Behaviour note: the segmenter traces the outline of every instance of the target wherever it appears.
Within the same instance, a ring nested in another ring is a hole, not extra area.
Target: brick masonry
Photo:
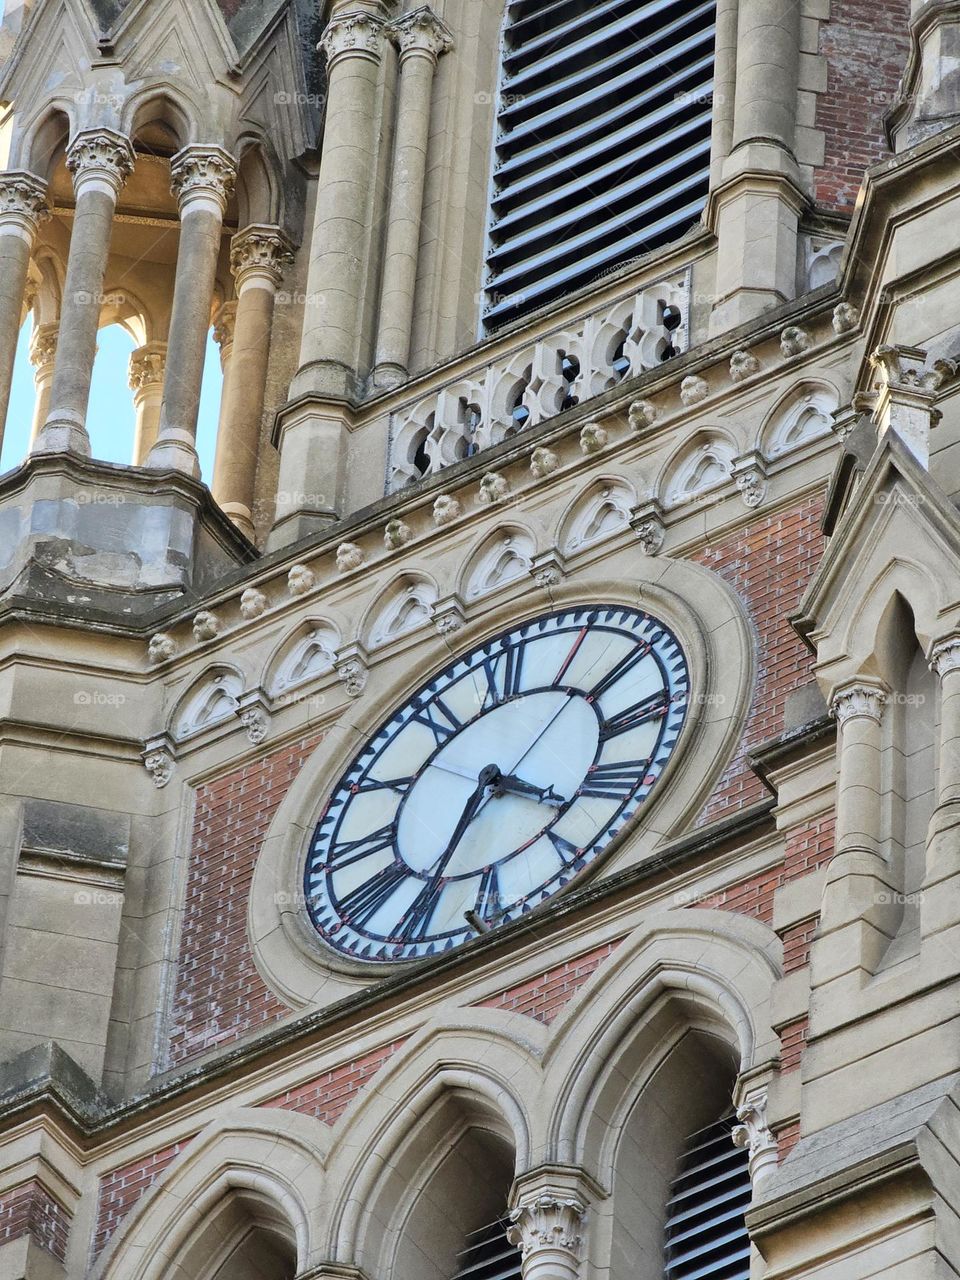
[[[174,1159],[189,1144],[187,1139],[143,1157],[104,1176],[100,1180],[93,1246],[93,1258],[97,1257],[109,1241],[117,1227]]]
[[[0,1246],[28,1236],[40,1247],[62,1263],[65,1257],[72,1216],[37,1180],[31,1180],[0,1195]]]
[[[323,737],[315,733],[198,788],[190,862],[188,871],[176,987],[173,1000],[169,1063],[175,1065],[215,1047],[221,1046],[288,1013],[288,1009],[267,987],[257,972],[247,937],[247,907],[256,859],[274,813],[303,765]]]
[[[753,702],[740,747],[699,819],[701,825],[761,800],[766,793],[762,783],[747,763],[747,752],[784,730],[784,705],[788,694],[812,681],[812,656],[788,623],[788,616],[795,611],[823,552],[823,538],[819,528],[823,502],[818,495],[789,510],[757,520],[726,539],[698,553],[696,561],[715,571],[737,591],[749,612],[754,628],[757,669]]]
[[[543,973],[476,1003],[475,1007],[502,1009],[523,1014],[547,1025],[553,1021],[575,994],[620,944],[622,937],[575,957]]]
[[[830,0],[829,20],[820,25],[819,50],[827,65],[827,89],[818,95],[815,122],[825,139],[824,163],[814,171],[814,194],[818,205],[832,211],[852,213],[865,168],[890,155],[883,132],[883,116],[892,104],[907,60],[910,0]]]
[[[328,1125],[333,1125],[356,1095],[404,1043],[404,1039],[398,1039],[329,1070],[314,1080],[284,1092],[262,1105],[294,1111],[313,1116]]]
[[[782,1027],[779,1032],[781,1047],[780,1070],[785,1073],[799,1067],[803,1050],[808,1035],[808,1019],[805,1014],[803,1017],[787,1024]]]

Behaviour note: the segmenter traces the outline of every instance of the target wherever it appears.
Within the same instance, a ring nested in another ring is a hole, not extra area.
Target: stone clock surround
[[[647,859],[664,841],[685,831],[694,821],[739,742],[753,691],[753,640],[742,604],[719,576],[688,561],[635,559],[639,579],[632,591],[625,582],[577,574],[526,614],[531,617],[558,608],[604,603],[640,607],[670,627],[685,652],[691,681],[689,711],[676,748],[641,812],[590,868],[572,883],[576,886]],[[302,890],[304,861],[320,808],[353,755],[399,704],[454,656],[519,621],[516,600],[497,602],[456,634],[456,644],[440,657],[430,645],[431,665],[395,660],[376,694],[366,699],[355,717],[344,717],[309,757],[277,809],[260,850],[249,896],[248,935],[257,969],[273,993],[296,1010],[332,1002],[407,966],[354,961],[326,947],[307,917]]]

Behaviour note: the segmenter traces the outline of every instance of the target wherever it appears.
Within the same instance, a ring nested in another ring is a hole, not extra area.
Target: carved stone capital
[[[135,396],[148,390],[162,387],[166,364],[167,344],[163,342],[152,342],[138,348],[131,353],[129,361],[129,385]]]
[[[510,1225],[507,1232],[508,1240],[520,1248],[523,1260],[524,1277],[540,1275],[574,1280],[579,1274],[579,1265],[584,1243],[587,1205],[579,1196],[542,1190],[510,1211]]]
[[[938,677],[942,680],[949,674],[960,669],[960,633],[955,633],[935,643],[930,653],[930,665]]]
[[[337,63],[347,57],[362,57],[378,62],[383,54],[387,27],[386,20],[364,12],[342,13],[333,17],[322,35],[317,49],[326,57],[328,76]]]
[[[133,170],[135,159],[132,144],[126,136],[107,129],[92,129],[77,134],[67,148],[66,165],[72,175],[75,193],[79,196],[84,186],[96,184],[110,191],[116,200],[126,179]]]
[[[177,200],[181,215],[185,212],[188,205],[196,201],[204,201],[218,209],[222,215],[234,186],[236,175],[236,165],[232,157],[221,147],[214,145],[188,145],[175,154],[171,162],[171,189]]]
[[[222,361],[226,358],[234,341],[237,307],[237,302],[232,300],[222,304],[215,313],[213,323],[213,336],[219,347]]]
[[[831,700],[830,709],[842,728],[848,722],[857,718],[866,718],[874,721],[880,725],[888,698],[887,693],[881,686],[864,682],[851,682],[835,691]]]
[[[260,224],[251,224],[232,237],[230,257],[231,269],[235,277],[238,294],[248,279],[257,275],[264,277],[275,287],[280,283],[285,265],[293,260],[292,250],[288,239],[278,227]]]
[[[926,350],[904,346],[882,345],[869,358],[877,380],[876,421],[880,437],[892,432],[900,439],[924,468],[929,466],[930,433],[939,423],[941,414],[934,406],[937,395],[942,387],[956,376],[957,366],[952,360],[937,359],[928,367]]]
[[[0,174],[0,234],[12,229],[31,239],[41,221],[50,217],[46,194],[47,190],[46,183],[28,171],[9,171]]]
[[[746,1097],[736,1113],[739,1123],[732,1131],[732,1139],[735,1146],[748,1151],[750,1176],[755,1191],[775,1171],[778,1161],[777,1142],[767,1124],[767,1090],[763,1089],[754,1091]]]
[[[429,6],[424,6],[391,23],[386,32],[399,50],[402,60],[409,56],[417,55],[429,57],[434,63],[453,46],[453,38],[450,31]]]
[[[30,362],[37,370],[39,374],[54,364],[59,334],[59,325],[55,323],[49,323],[34,326],[30,340],[29,355]]]

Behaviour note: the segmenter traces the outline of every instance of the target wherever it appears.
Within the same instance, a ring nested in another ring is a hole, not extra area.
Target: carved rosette
[[[50,216],[46,198],[46,183],[28,171],[10,171],[0,174],[0,230],[13,227],[31,237],[41,222]]]
[[[572,1280],[579,1275],[579,1264],[583,1248],[587,1206],[578,1197],[542,1192],[529,1202],[518,1206],[511,1211],[507,1238],[522,1251],[524,1277],[540,1275]]]
[[[735,1147],[749,1151],[749,1170],[754,1191],[775,1171],[778,1163],[778,1153],[777,1142],[767,1123],[767,1090],[759,1090],[748,1095],[737,1111],[738,1124],[733,1130],[731,1136]]]
[[[888,700],[887,693],[878,685],[855,682],[839,688],[832,697],[830,707],[833,714],[842,728],[847,722],[857,718],[866,718],[881,723],[885,706]]]
[[[37,371],[37,377],[42,376],[44,372],[52,369],[55,359],[60,327],[55,323],[48,323],[35,326],[30,339],[29,356],[30,361]]]
[[[242,618],[247,621],[255,620],[264,614],[269,606],[269,600],[265,593],[254,587],[250,587],[245,590],[241,596],[239,610]]]
[[[260,706],[246,708],[239,711],[239,718],[249,740],[254,745],[260,745],[269,734],[270,722],[267,712]]]
[[[336,63],[347,57],[362,57],[378,62],[383,54],[387,25],[384,19],[366,13],[358,12],[336,16],[330,21],[319,42],[318,49],[326,57],[328,76]]]
[[[434,63],[453,46],[453,38],[448,28],[427,5],[390,24],[387,30],[389,37],[398,48],[402,61],[409,56],[419,55],[427,57]]]
[[[949,674],[960,670],[960,634],[955,634],[938,641],[933,647],[930,658],[930,665],[941,681]]]
[[[219,207],[221,214],[225,211],[227,202],[233,190],[236,176],[236,165],[232,157],[224,150],[218,146],[189,145],[177,153],[171,161],[171,188],[182,214],[190,203],[197,200],[212,202]]]
[[[133,170],[135,157],[131,142],[127,137],[108,129],[95,129],[79,133],[69,145],[66,155],[66,165],[72,175],[75,192],[78,196],[83,185],[87,183],[98,182],[106,185],[117,198],[126,179]]]
[[[284,266],[294,259],[289,241],[277,226],[253,224],[239,232],[232,238],[230,260],[238,291],[242,289],[245,282],[253,276],[265,277],[275,288],[281,283]]]
[[[143,756],[144,767],[158,789],[165,787],[171,780],[174,764],[173,758],[166,749],[158,749],[149,752]]]
[[[367,670],[365,664],[357,657],[349,657],[336,664],[337,675],[344,687],[347,694],[353,698],[361,696],[365,689],[367,681]]]
[[[166,363],[166,344],[161,342],[145,344],[132,352],[129,361],[129,385],[135,396],[146,391],[162,387]]]

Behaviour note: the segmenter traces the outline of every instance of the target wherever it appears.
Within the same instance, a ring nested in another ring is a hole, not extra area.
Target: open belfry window
[[[748,1152],[734,1146],[731,1135],[736,1120],[730,1115],[698,1132],[689,1139],[676,1176],[671,1184],[666,1216],[664,1277],[671,1280],[750,1280],[750,1243],[745,1224],[745,1214],[751,1200],[751,1181],[748,1166]]]
[[[708,191],[717,0],[510,0],[506,10],[497,116],[483,322],[489,332],[594,281],[609,270],[678,238],[699,219]]]
[[[458,1255],[456,1275],[451,1280],[521,1280],[521,1252],[507,1237],[508,1224],[505,1219],[501,1219],[468,1235],[464,1250]]]

